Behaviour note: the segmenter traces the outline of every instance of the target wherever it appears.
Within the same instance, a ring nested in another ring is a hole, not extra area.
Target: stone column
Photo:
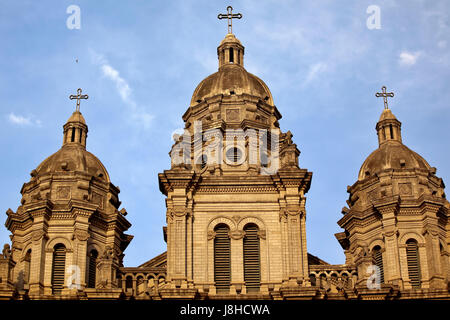
[[[382,216],[382,220],[384,243],[385,245],[384,264],[390,267],[384,269],[385,284],[386,283],[402,286],[402,273],[400,267],[400,260],[398,242],[398,231],[396,223],[396,216],[398,208],[398,201],[395,197],[389,204],[383,204],[375,207]]]
[[[179,207],[179,206],[170,211],[171,221],[168,225],[168,272],[167,277],[172,287],[187,287],[187,273],[186,275],[187,267],[186,263],[187,261],[187,252],[189,249],[187,246],[187,234],[186,236],[187,229],[186,212],[185,207]]]
[[[80,229],[76,229],[73,236],[74,242],[73,241],[74,252],[72,264],[78,266],[80,273],[80,277],[78,285],[79,285],[79,290],[83,290],[86,286],[86,277],[87,255],[87,241],[89,237],[89,233],[85,230]]]
[[[369,278],[373,273],[374,272],[370,272],[370,268],[373,264],[372,258],[368,251],[367,247],[363,247],[354,261],[357,269],[358,278],[357,279],[356,286],[361,287],[363,287],[369,289],[367,286],[367,281]]]
[[[231,281],[230,294],[235,294],[240,291],[242,293],[246,293],[244,278],[244,272],[243,263],[244,265],[243,256],[243,239],[245,235],[245,231],[234,229],[229,232],[231,244],[230,243],[231,255]]]
[[[45,281],[45,269],[46,265],[51,264],[52,257],[48,258],[45,249],[46,243],[48,239],[46,232],[42,230],[36,229],[32,231],[32,250],[30,266],[29,289],[29,295],[32,296],[36,295],[40,295],[44,293]]]
[[[301,225],[300,221],[301,217],[299,208],[287,208],[287,233],[288,251],[289,271],[288,275],[290,284],[296,286],[298,282],[303,280],[302,246],[301,245]]]
[[[429,284],[430,288],[435,289],[445,289],[446,287],[445,278],[443,274],[443,269],[441,265],[441,256],[439,238],[438,224],[436,215],[438,207],[433,206],[433,208],[428,208],[426,215],[425,223],[426,225],[422,233],[425,239],[425,245],[427,266],[429,277]]]

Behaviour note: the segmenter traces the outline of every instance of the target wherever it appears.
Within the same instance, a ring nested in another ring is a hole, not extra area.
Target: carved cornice
[[[220,194],[227,193],[277,193],[278,191],[276,187],[266,186],[232,186],[234,187],[228,186],[201,186],[197,189],[196,193],[216,193]]]

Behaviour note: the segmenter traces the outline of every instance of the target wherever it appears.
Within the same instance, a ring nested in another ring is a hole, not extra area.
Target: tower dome
[[[79,111],[79,101],[76,109],[64,126],[62,147],[55,153],[47,158],[31,172],[31,180],[22,186],[21,192],[22,196],[21,203],[15,212],[9,208],[6,226],[12,233],[12,246],[16,253],[14,259],[19,262],[15,267],[15,274],[23,273],[28,275],[28,294],[35,297],[54,295],[70,297],[87,288],[92,291],[98,285],[102,284],[102,289],[111,296],[118,286],[117,271],[123,264],[123,252],[133,237],[124,233],[131,225],[125,217],[127,213],[124,208],[118,210],[121,204],[119,197],[120,189],[112,184],[106,169],[97,157],[85,149],[88,129],[85,119]],[[65,263],[78,266],[81,279],[78,287],[74,290],[65,286]],[[22,258],[26,252],[28,261]],[[35,271],[31,272],[30,266],[34,266]]]
[[[405,169],[416,169],[431,170],[430,166],[425,159],[415,152],[410,149],[402,143],[401,134],[401,122],[398,121],[390,109],[384,109],[376,126],[379,142],[379,148],[371,153],[364,162],[359,171],[358,180],[361,180],[379,173],[384,170],[388,170],[392,169],[396,170]]]
[[[217,49],[219,64],[219,70],[201,81],[194,91],[190,105],[192,106],[202,102],[206,98],[212,97],[218,95],[248,94],[259,98],[269,104],[273,105],[273,100],[271,92],[265,83],[258,77],[246,71],[243,60],[244,56],[244,48],[241,43],[234,35],[229,33],[222,41]]]
[[[342,209],[343,217],[337,222],[345,231],[335,235],[345,252],[347,264],[354,264],[358,271],[358,285],[366,285],[369,277],[369,267],[376,267],[381,289],[395,286],[402,290],[426,288],[442,288],[446,286],[442,271],[436,268],[430,268],[430,272],[422,272],[420,265],[424,266],[428,263],[423,257],[440,254],[440,241],[445,241],[446,219],[449,205],[444,190],[445,186],[443,180],[435,175],[437,169],[430,167],[426,160],[403,144],[401,136],[401,124],[388,107],[385,100],[385,107],[376,126],[379,144],[378,149],[371,153],[360,168],[358,179],[353,185],[346,188],[349,195],[347,206]],[[383,86],[383,93],[376,96],[392,97],[394,93],[386,93]],[[418,247],[423,248],[420,257],[414,252]]]
[[[36,175],[40,176],[53,173],[73,171],[79,172],[83,172],[91,176],[94,176],[103,180],[106,182],[110,182],[108,172],[99,159],[94,155],[86,150],[86,142],[88,129],[84,117],[79,111],[75,111],[64,126],[63,146],[58,151],[47,158],[32,172],[32,176]]]

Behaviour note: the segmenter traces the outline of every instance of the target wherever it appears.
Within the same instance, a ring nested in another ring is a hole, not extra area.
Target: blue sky
[[[105,165],[114,184],[120,186],[122,203],[129,213],[127,217],[133,225],[128,232],[136,236],[126,251],[125,266],[136,266],[166,250],[161,231],[165,223],[165,198],[158,189],[157,174],[170,167],[171,133],[183,126],[181,117],[188,107],[194,89],[201,80],[217,70],[216,48],[227,32],[226,22],[217,20],[217,14],[225,12],[228,4],[244,18],[235,22],[233,30],[245,47],[245,68],[266,82],[283,117],[279,122],[283,131],[290,130],[300,151],[299,165],[313,172],[312,186],[307,196],[307,250],[331,263],[344,263],[344,254],[333,234],[341,231],[336,222],[343,216],[340,212],[348,196],[345,188],[356,181],[359,169],[365,158],[378,147],[375,125],[383,109],[383,102],[374,95],[384,85],[396,94],[390,101],[390,107],[402,124],[403,143],[424,157],[445,181],[450,181],[449,141],[450,95],[448,88],[450,77],[450,1],[348,1],[212,1],[208,0],[182,1],[12,1],[0,0],[0,146],[2,153],[0,172],[0,209],[4,223],[8,207],[15,210],[19,204],[21,185],[30,179],[29,174],[40,162],[60,148],[62,141],[62,127],[76,106],[67,98],[81,86],[90,99],[82,102],[81,109],[89,127],[87,146]],[[66,8],[73,3],[81,8],[81,29],[68,30]],[[368,29],[366,9],[372,4],[380,7],[381,29]],[[0,227],[0,243],[9,241],[9,231]]]

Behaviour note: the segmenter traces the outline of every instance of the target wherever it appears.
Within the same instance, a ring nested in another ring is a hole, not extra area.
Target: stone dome
[[[387,169],[421,169],[430,170],[431,168],[425,159],[415,152],[410,149],[402,143],[392,141],[381,145],[378,149],[372,152],[364,162],[360,169],[358,179],[361,180]]]
[[[77,145],[64,145],[61,149],[43,161],[36,169],[37,175],[43,175],[52,173],[72,171],[80,171],[99,178],[104,179],[108,182],[110,182],[108,173],[107,171],[99,159],[91,153]]]
[[[259,97],[264,100],[269,104],[273,105],[273,101],[271,93],[266,84],[258,77],[246,71],[243,67],[236,65],[225,65],[219,69],[219,71],[209,76],[202,81],[200,83],[195,90],[191,100],[191,106],[200,102],[206,98],[221,94],[225,94],[229,95],[231,91],[237,94],[247,94]]]
[[[222,94],[228,95],[233,94],[247,94],[258,97],[265,101],[269,104],[273,105],[273,100],[272,95],[267,85],[258,77],[246,71],[244,67],[244,48],[239,40],[232,34],[227,34],[217,49],[219,64],[219,71],[205,78],[196,88],[191,99],[191,106],[195,105],[201,102],[206,98]]]
[[[392,169],[396,170],[403,169],[419,169],[430,170],[431,168],[425,159],[415,152],[410,149],[402,143],[401,130],[401,122],[397,120],[395,116],[390,109],[385,108],[382,113],[376,127],[380,147],[371,153],[364,162],[359,171],[358,180],[362,180],[387,169]]]
[[[106,169],[98,158],[86,150],[86,142],[88,129],[84,117],[79,111],[75,111],[70,117],[64,126],[64,131],[63,144],[61,149],[44,160],[36,169],[32,174],[40,176],[53,173],[75,171],[84,172],[88,174],[110,182],[109,176]]]

